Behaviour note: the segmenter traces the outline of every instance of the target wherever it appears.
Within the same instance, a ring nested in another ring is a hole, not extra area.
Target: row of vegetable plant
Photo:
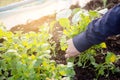
[[[13,33],[9,31],[5,31],[2,29],[0,29],[0,65],[0,80],[62,80],[62,79],[64,75],[64,79],[69,79],[74,76],[74,73],[73,68],[71,63],[66,64],[68,65],[60,64],[56,64],[56,62],[55,61],[50,59],[51,57],[50,52],[51,54],[52,49],[51,49],[52,47],[49,41],[52,37],[52,35],[48,33],[48,27],[41,27],[40,30],[40,32],[36,33],[35,32],[31,32],[23,34],[20,32],[16,32],[14,35]]]
[[[65,18],[60,18],[57,20],[53,22],[51,22],[51,25],[44,26],[40,26],[40,29],[38,33],[34,32],[24,33],[23,35],[22,31],[19,31],[15,33],[10,32],[12,31],[7,31],[4,26],[5,25],[0,24],[0,80],[72,80],[75,74],[74,67],[76,65],[77,65],[84,68],[89,66],[85,64],[87,64],[92,65],[96,71],[96,78],[95,76],[96,80],[99,76],[104,75],[107,77],[109,74],[109,71],[112,71],[112,73],[118,72],[120,71],[119,67],[115,67],[114,63],[118,61],[120,57],[111,52],[107,52],[105,53],[102,48],[106,48],[106,44],[104,43],[97,45],[94,46],[84,52],[80,53],[79,59],[74,65],[75,58],[73,58],[67,59],[67,64],[57,64],[55,60],[51,58],[59,53],[56,54],[56,43],[51,39],[55,36],[52,35],[52,30],[54,26],[54,25],[57,21],[62,26],[63,30],[62,36],[61,36],[59,41],[61,50],[65,51],[67,48],[67,40],[74,37],[75,36],[86,30],[87,25],[94,19],[101,16],[100,15],[100,14],[95,11],[87,11],[80,9],[73,9],[71,14],[72,18],[73,19]],[[94,57],[100,54],[103,54],[105,57],[105,62],[101,63],[97,63]],[[108,72],[106,73],[105,74],[106,69]]]
[[[111,71],[113,75],[114,73],[119,72],[120,72],[120,68],[117,66],[115,66],[115,62],[116,64],[117,62],[120,58],[120,56],[115,54],[116,53],[108,52],[110,51],[105,52],[104,49],[108,48],[107,47],[104,41],[103,43],[96,45],[95,45],[89,49],[84,52],[83,52],[79,55],[79,59],[77,61],[74,65],[74,66],[76,65],[80,67],[84,68],[88,67],[92,65],[94,68],[96,72],[96,75],[95,80],[99,78],[101,76],[103,76],[108,77]],[[61,49],[61,50],[65,51],[67,48],[67,39],[72,38],[77,35],[81,33],[86,30],[87,26],[92,20],[96,18],[101,17],[99,13],[96,11],[88,11],[75,9],[72,11],[77,11],[71,15],[73,15],[72,20],[71,20],[67,18],[63,18],[59,19],[59,22],[60,24],[63,28],[63,35],[60,41]],[[104,62],[100,63],[97,63],[96,58],[95,60],[95,56],[100,55],[102,55],[100,54],[104,55],[104,60],[105,58]],[[72,61],[74,63],[76,59],[75,58],[71,58],[69,59],[68,60],[68,61]]]

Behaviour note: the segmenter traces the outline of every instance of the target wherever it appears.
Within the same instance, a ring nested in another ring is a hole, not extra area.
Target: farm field
[[[63,10],[55,14],[45,16],[39,19],[32,21],[28,22],[25,24],[19,24],[15,26],[13,26],[10,30],[6,30],[6,28],[2,22],[0,24],[0,80],[119,80],[120,78],[120,35],[110,37],[104,42],[100,44],[94,46],[84,52],[83,52],[78,56],[74,58],[70,58],[68,59],[64,58],[65,52],[68,46],[67,44],[67,40],[85,31],[87,27],[88,24],[93,20],[101,17],[102,15],[96,10],[91,10],[91,7],[89,10],[81,9],[80,9],[78,5],[74,5],[69,9]],[[65,15],[65,12],[69,12],[67,13]],[[84,8],[88,8],[87,6]],[[104,7],[103,4],[102,7]],[[107,6],[108,2],[106,5]],[[96,8],[99,6],[95,7]]]

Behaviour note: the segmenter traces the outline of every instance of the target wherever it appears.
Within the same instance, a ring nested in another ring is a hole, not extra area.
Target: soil
[[[75,78],[74,76],[74,80],[94,80],[96,77],[97,79],[98,80],[120,80],[120,73],[118,72],[117,72],[113,74],[112,73],[111,71],[106,70],[104,71],[106,75],[109,71],[109,76],[106,77],[104,74],[104,76],[100,76],[97,78],[96,76],[98,75],[95,75],[99,72],[97,70],[96,72],[94,66],[90,65],[87,65],[90,63],[88,62],[89,63],[85,65],[88,66],[84,68],[82,67],[78,67],[78,65],[75,66],[74,69],[76,73]],[[105,60],[105,55],[100,54],[100,55],[95,56],[96,62],[97,63],[103,63]],[[116,63],[114,64],[118,67],[120,67],[120,60]],[[77,61],[77,58],[76,59]]]
[[[103,5],[103,0],[93,0],[86,4],[85,8],[84,6],[84,9],[91,10],[101,9],[104,8]],[[107,0],[106,7],[109,9],[113,7],[115,5],[120,3],[120,0]]]
[[[38,32],[39,31],[39,27],[42,25],[46,25],[46,24],[50,25],[49,23],[55,20],[55,14],[51,15],[45,16],[37,20],[32,21],[25,24],[23,24],[17,25],[12,28],[11,29],[12,32],[15,33],[15,31],[23,31],[23,33],[26,33],[32,31]],[[53,59],[59,64],[61,63],[66,64],[66,60],[64,56],[65,52],[60,50],[59,47],[59,36],[61,36],[62,32],[62,28],[57,22],[54,26],[53,32],[52,33],[54,37],[53,36],[53,40],[57,43],[56,52],[58,53],[57,56],[53,56],[52,59]],[[74,69],[76,73],[76,74],[74,78],[74,80],[94,80],[95,76],[96,76],[96,72],[93,66],[92,65],[88,65],[90,66],[85,68],[79,67],[76,65],[74,68]],[[103,51],[110,51],[115,53],[116,54],[120,54],[120,35],[116,35],[118,36],[109,37],[106,41],[107,47],[108,48]],[[92,10],[96,9],[100,7],[102,8],[103,4],[101,1],[103,0],[93,0],[92,2],[88,3],[88,4],[85,8],[85,9]],[[107,78],[105,76],[101,76],[97,79],[100,80],[120,80],[120,73],[111,74],[113,73],[111,71],[110,74]],[[96,62],[99,63],[103,63],[105,60],[105,55],[100,54],[100,55],[95,56]],[[120,0],[108,0],[107,4],[108,8],[110,8],[114,5],[119,3]],[[120,59],[115,65],[119,67],[120,67]],[[80,6],[77,6],[79,5],[74,6],[74,5],[70,8],[72,9]],[[77,62],[77,57],[76,60]]]
[[[106,41],[107,46],[108,50],[114,52],[116,54],[120,54],[120,35],[116,35],[116,36],[109,37]]]
[[[39,27],[43,25],[49,24],[51,21],[55,20],[55,14],[51,15],[45,16],[37,20],[32,21],[25,24],[20,24],[15,26],[10,29],[10,32],[11,30],[14,34],[16,31],[23,31],[23,33],[26,33],[31,31],[38,32],[39,31]]]
[[[86,4],[84,8],[83,6],[83,9],[90,10],[100,10],[104,8],[103,0],[92,0]],[[120,2],[120,0],[107,0],[106,5],[105,7],[109,9],[116,5],[117,4],[119,4]],[[80,7],[79,4],[75,4],[77,5],[73,5],[69,8],[71,9],[78,8]]]

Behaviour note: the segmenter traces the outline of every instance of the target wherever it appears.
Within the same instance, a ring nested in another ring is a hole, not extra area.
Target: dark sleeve
[[[120,34],[120,4],[118,5],[117,5],[108,11],[103,17],[92,21],[88,26],[86,31],[74,37],[73,40],[74,45],[78,51],[82,52],[83,51],[84,51],[92,46],[96,44],[98,44],[104,41],[105,41],[105,39],[109,36]]]

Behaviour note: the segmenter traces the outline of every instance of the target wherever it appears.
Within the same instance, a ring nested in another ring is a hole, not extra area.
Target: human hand
[[[79,55],[80,53],[75,47],[73,43],[72,39],[70,39],[66,42],[68,43],[68,47],[66,51],[65,58],[75,57]]]

